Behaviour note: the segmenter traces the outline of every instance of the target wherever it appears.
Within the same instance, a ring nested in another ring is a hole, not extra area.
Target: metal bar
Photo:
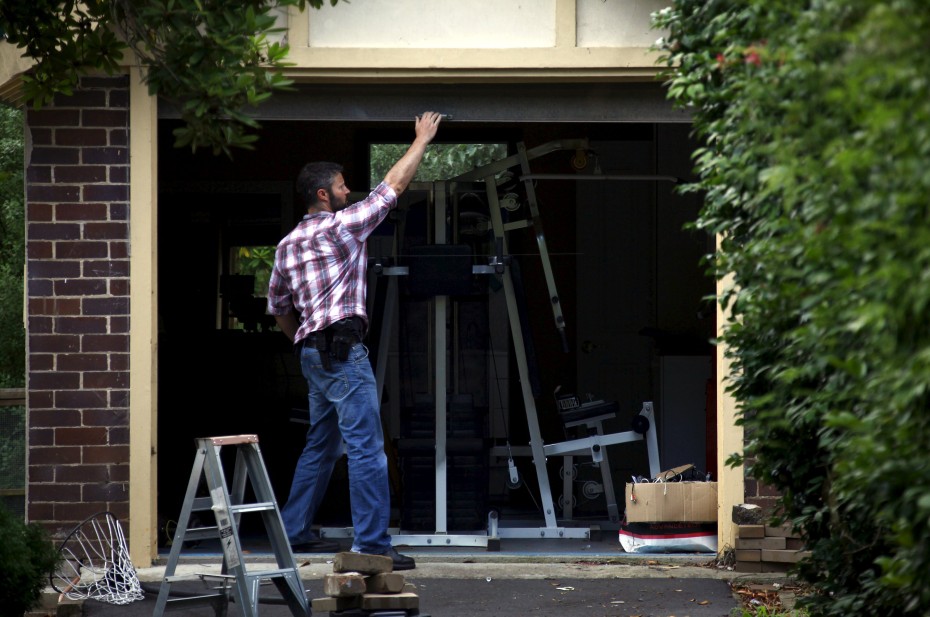
[[[531,226],[532,222],[525,220],[520,220],[516,221],[510,222],[504,225],[505,231],[510,231],[518,229],[524,229]]]
[[[546,241],[539,212],[534,186],[531,180],[525,180],[524,184],[533,226],[536,232],[536,238],[547,287],[549,292],[554,321],[562,342],[563,350],[566,354],[569,350],[565,329],[565,322],[553,274]],[[528,154],[523,143],[518,143],[521,169],[524,174],[530,173]]]
[[[574,475],[572,470],[574,466],[573,460],[573,456],[569,455],[563,457],[562,475],[563,483],[563,501],[562,514],[564,519],[569,520],[573,519],[573,493],[574,495],[573,485]]]
[[[452,534],[445,533],[427,534],[391,534],[392,542],[396,545],[401,545],[427,547],[487,547],[488,539],[486,532],[477,532],[473,534],[456,533]]]
[[[389,350],[390,340],[397,312],[398,292],[398,286],[397,279],[391,275],[388,279],[388,284],[382,319],[375,373],[377,391],[378,395],[379,407],[382,402]]]
[[[545,445],[544,449],[546,456],[565,455],[591,455],[594,448],[602,449],[609,445],[614,445],[636,441],[643,439],[643,435],[632,431],[609,434],[605,435],[600,434],[573,440]]]
[[[646,440],[648,457],[650,468],[650,473],[652,477],[658,476],[661,472],[659,453],[656,434],[657,432],[655,422],[654,411],[652,402],[644,402],[643,407],[639,414],[649,419],[649,427],[645,436]]]
[[[510,527],[498,527],[500,539],[544,539],[548,538],[563,539],[590,539],[590,528],[586,527],[552,527],[542,528],[528,527],[524,528]]]
[[[604,493],[606,502],[608,517],[611,522],[619,522],[620,518],[608,456],[606,446],[602,451],[604,456],[599,463],[604,489]],[[604,434],[602,422],[596,421],[596,428],[597,434],[603,438]]]
[[[530,444],[533,454],[533,461],[537,476],[544,516],[547,528],[554,528],[556,524],[553,501],[543,449],[543,443],[531,387],[521,323],[510,269],[508,267],[502,275],[511,332],[519,374],[526,415],[530,436]],[[494,177],[486,177],[486,182],[490,214],[495,237],[502,243],[505,254],[507,249]]]
[[[450,179],[449,182],[461,182],[483,180],[517,165],[521,165],[524,160],[531,160],[559,150],[566,150],[589,149],[589,143],[587,139],[567,139],[551,141],[527,150],[523,148],[516,154],[492,162]],[[528,168],[523,172],[528,174]]]
[[[435,457],[435,529],[437,533],[447,534],[447,461],[446,457],[447,419],[447,370],[446,361],[447,353],[446,326],[448,297],[440,295],[434,297],[434,329],[435,371],[435,438],[436,442]],[[435,207],[433,236],[435,244],[444,244],[446,239],[445,214],[445,192],[441,183],[435,183],[434,203]]]
[[[379,409],[382,402],[389,350],[390,340],[394,326],[394,322],[398,309],[397,305],[398,291],[396,278],[390,277],[388,283],[382,318],[378,347],[378,352],[376,360],[375,375]],[[398,238],[402,236],[404,227],[405,217],[401,216],[398,225],[398,230],[392,238],[392,254],[396,255],[398,251]],[[368,310],[370,316],[374,310],[373,298],[369,295],[368,299],[369,303]],[[382,268],[377,273],[384,275],[389,268]]]
[[[390,266],[382,269],[380,275],[393,277],[409,275],[409,266]],[[495,266],[489,265],[472,265],[472,274],[494,274],[498,272]],[[393,297],[396,298],[396,288],[393,293]],[[389,289],[389,295],[391,292],[389,287]],[[391,296],[388,297],[389,301]]]

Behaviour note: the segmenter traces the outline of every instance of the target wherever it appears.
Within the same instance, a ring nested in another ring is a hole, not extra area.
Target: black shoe
[[[384,553],[382,555],[390,557],[392,559],[394,571],[409,570],[414,569],[416,566],[415,560],[411,557],[405,555],[399,554],[393,546]]]
[[[341,550],[338,542],[322,539],[314,539],[309,541],[300,543],[292,544],[291,547],[293,553],[335,553]]]

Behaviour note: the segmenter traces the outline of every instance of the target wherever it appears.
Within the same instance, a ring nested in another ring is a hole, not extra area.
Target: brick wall
[[[91,515],[109,509],[122,521],[127,536],[129,459],[129,215],[129,94],[127,77],[86,77],[72,96],[57,98],[51,106],[26,111],[26,132],[32,148],[27,147],[26,192],[28,432],[27,519],[44,524],[57,537]]]

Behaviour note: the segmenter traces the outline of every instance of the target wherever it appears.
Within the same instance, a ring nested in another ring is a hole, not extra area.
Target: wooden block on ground
[[[765,538],[749,539],[736,538],[736,549],[761,549],[782,550],[786,550],[786,539],[777,537],[769,537]]]
[[[805,551],[787,550],[770,550],[764,549],[760,551],[761,555],[761,561],[769,562],[792,563],[796,563],[802,559],[810,556],[810,552]]]
[[[417,586],[413,583],[411,583],[407,582],[407,584],[406,582],[402,591],[404,593],[415,593],[417,589]]]
[[[419,609],[419,599],[416,593],[400,593],[398,594],[366,594],[360,597],[362,598],[362,610],[412,609]]]
[[[399,593],[403,592],[406,584],[404,575],[398,573],[391,572],[387,573],[382,573],[370,576],[365,578],[366,587],[364,592],[372,594]]]
[[[752,562],[756,562],[761,561],[761,550],[757,549],[735,549],[735,557],[737,561]]]
[[[325,595],[332,597],[348,597],[362,595],[367,590],[366,579],[362,574],[355,572],[339,572],[324,575],[323,590]]]
[[[340,552],[335,555],[333,565],[333,572],[354,572],[366,575],[372,575],[393,571],[393,562],[391,558],[383,555],[372,555],[350,552]]]
[[[799,537],[792,529],[790,525],[775,526],[765,525],[765,537],[783,537],[787,538],[792,537]]]
[[[340,598],[330,597],[312,599],[311,604],[312,610],[321,613],[341,611],[360,608],[362,596],[353,596]]]
[[[765,525],[738,525],[738,538],[761,538],[765,537]]]
[[[762,566],[761,562],[751,562],[737,561],[734,566],[734,570],[738,572],[762,572]]]

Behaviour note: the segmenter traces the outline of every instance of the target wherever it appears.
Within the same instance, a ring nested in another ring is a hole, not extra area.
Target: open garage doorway
[[[645,400],[654,403],[662,467],[688,463],[715,474],[713,407],[707,386],[713,374],[710,340],[714,335],[713,284],[700,260],[713,249],[710,239],[683,226],[696,217],[700,199],[676,194],[673,180],[583,181],[562,176],[598,174],[688,179],[691,169],[690,124],[648,109],[663,102],[661,96],[635,97],[611,118],[565,94],[554,94],[543,109],[506,101],[507,92],[475,88],[456,97],[472,101],[472,117],[457,108],[442,126],[436,142],[504,144],[508,153],[560,140],[587,139],[586,151],[555,151],[532,161],[532,173],[551,176],[534,182],[551,275],[557,286],[564,327],[555,327],[546,269],[533,227],[508,231],[508,252],[519,265],[526,342],[540,431],[546,444],[564,440],[568,430],[559,415],[556,392],[616,403],[617,415],[604,421],[604,432],[626,431]],[[405,98],[363,99],[339,108],[295,95],[267,114],[255,151],[236,152],[232,160],[172,148],[171,132],[178,122],[167,116],[159,122],[159,200],[158,511],[161,528],[179,513],[198,436],[258,433],[276,497],[283,504],[305,431],[298,411],[306,406],[306,387],[289,343],[261,311],[262,260],[300,218],[292,186],[301,166],[312,159],[343,163],[347,182],[357,195],[368,191],[372,144],[410,143],[414,106],[444,110],[442,97],[425,107],[407,92]],[[529,457],[514,456],[517,482],[499,448],[527,446],[530,438],[503,293],[494,276],[485,276],[452,303],[448,351],[449,432],[465,450],[448,452],[449,530],[473,531],[495,509],[502,523],[542,518],[539,488]],[[405,287],[399,286],[398,312],[390,323],[382,409],[392,469],[392,526],[420,532],[434,526],[434,462],[417,444],[434,429],[429,391],[435,365],[426,360],[432,337],[427,299]],[[599,470],[583,457],[552,457],[547,464],[553,501],[577,523],[610,527],[605,493],[612,489],[622,504],[623,486],[631,475],[648,474],[646,451],[640,444],[608,446],[614,487],[605,487]],[[463,195],[450,225],[481,260],[493,251],[485,196]],[[426,184],[408,190],[404,231],[409,246],[431,242],[430,188]],[[318,523],[327,526],[350,525],[347,479],[338,467]],[[370,297],[372,331],[367,342],[376,360],[386,300],[386,278],[373,276]],[[396,258],[398,221],[392,218],[369,240],[370,257]],[[524,195],[501,182],[499,196],[518,214]]]

